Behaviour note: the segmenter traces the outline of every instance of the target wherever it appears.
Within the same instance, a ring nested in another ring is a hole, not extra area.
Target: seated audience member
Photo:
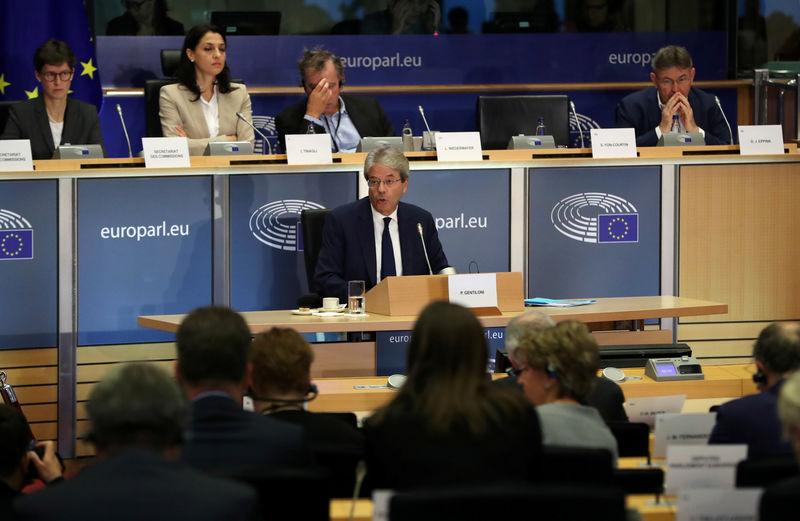
[[[596,408],[605,422],[620,421],[629,421],[623,405],[625,400],[621,387],[614,382],[602,377],[598,377],[590,393],[583,404]],[[543,331],[555,325],[554,321],[546,314],[533,310],[529,310],[511,320],[506,327],[505,333],[506,351],[511,352],[516,346],[521,336],[526,335],[530,338]],[[518,368],[512,357],[510,359],[513,369],[511,376],[494,380],[494,384],[513,387],[522,390],[517,380]]]
[[[39,97],[11,105],[5,128],[0,139],[29,139],[33,160],[51,159],[57,146],[69,144],[77,145],[96,144],[103,146],[103,138],[97,111],[94,105],[68,97],[73,76],[76,59],[74,53],[66,43],[58,40],[48,40],[35,51],[33,60],[36,78],[42,84]]]
[[[365,34],[435,34],[439,32],[441,17],[441,8],[437,0],[388,0],[386,9],[380,10],[366,15],[361,23],[360,33]]]
[[[310,369],[314,354],[308,342],[295,330],[286,328],[272,328],[269,332],[258,334],[253,341],[251,358],[253,366],[252,386],[254,397],[255,410],[271,417],[303,426],[313,450],[339,448],[363,450],[363,438],[356,428],[334,417],[308,412],[305,408],[305,404],[316,396],[316,388],[311,384]]]
[[[798,497],[800,497],[800,475],[768,486],[761,497],[759,521],[783,521],[796,518]],[[787,378],[780,391],[777,403],[777,413],[783,426],[784,437],[792,445],[795,457],[800,461],[800,373],[797,372]]]
[[[306,466],[311,464],[311,455],[303,428],[242,410],[242,394],[251,384],[252,366],[249,361],[251,342],[250,332],[242,317],[229,308],[212,306],[195,309],[187,316],[179,327],[176,337],[177,349],[176,375],[191,403],[191,418],[181,456],[189,465],[203,470],[233,474],[237,472],[272,467]]]
[[[210,477],[181,465],[176,461],[187,414],[185,399],[173,378],[166,372],[155,366],[142,363],[131,363],[117,367],[92,389],[86,407],[91,425],[89,436],[97,451],[97,459],[75,477],[60,484],[25,496],[15,503],[21,518],[28,520],[70,519],[81,520],[139,520],[143,518],[170,521],[187,520],[254,519],[258,509],[255,491],[242,485]]]
[[[204,24],[193,27],[186,35],[175,75],[178,82],[160,88],[159,111],[163,136],[168,137],[179,136],[188,138],[190,155],[202,155],[209,141],[254,141],[254,130],[236,115],[240,111],[249,122],[253,119],[250,99],[244,84],[231,83],[230,72],[226,62],[226,38],[216,26]]]
[[[618,452],[616,440],[595,408],[583,404],[596,382],[599,365],[598,345],[584,324],[576,321],[568,320],[534,334],[522,333],[509,353],[517,368],[518,379],[528,400],[536,407],[542,428],[543,444],[549,446],[608,448],[616,462]]]
[[[369,185],[369,197],[337,207],[327,215],[314,280],[316,293],[323,297],[336,297],[346,302],[347,294],[346,282],[350,280],[364,280],[367,291],[387,276],[429,274],[428,258],[433,273],[437,274],[449,266],[441,244],[432,215],[424,209],[399,201],[408,188],[409,164],[404,155],[396,149],[384,146],[374,150],[367,155],[364,168],[364,176]],[[418,228],[421,224],[425,249]]]
[[[61,465],[55,453],[55,444],[51,441],[37,442],[36,446],[44,451],[43,458],[30,449],[31,433],[29,426],[23,414],[18,409],[0,402],[0,467],[0,512],[10,512],[13,500],[21,495],[22,490],[27,484],[31,473],[30,468],[34,468],[37,476],[48,485],[61,481],[62,476]]]
[[[332,152],[354,152],[362,137],[383,137],[395,135],[394,128],[376,99],[367,97],[342,94],[345,80],[344,66],[340,58],[330,52],[318,48],[305,52],[298,64],[302,85],[307,97],[283,110],[276,118],[276,124],[279,140],[282,150],[286,151],[285,138],[286,134],[307,134],[312,127],[314,133],[328,133],[331,137]]]
[[[722,405],[717,410],[716,423],[709,438],[709,443],[748,444],[748,458],[759,458],[791,454],[792,449],[790,444],[782,439],[780,422],[777,415],[776,405],[780,391],[786,377],[800,368],[800,326],[795,323],[774,323],[762,330],[752,350],[757,372],[754,377],[760,392],[733,400]]]
[[[106,30],[106,35],[154,36],[161,35],[184,35],[184,28],[181,23],[168,17],[166,0],[125,0],[126,13],[109,21]]]
[[[698,132],[703,134],[706,145],[731,144],[730,134],[721,110],[717,105],[714,96],[692,86],[695,73],[691,56],[685,48],[677,46],[668,46],[660,49],[653,58],[650,76],[655,88],[647,88],[629,95],[622,99],[616,108],[616,126],[624,128],[634,127],[637,146],[656,146],[661,136],[671,130],[674,114],[679,116],[680,128],[681,132]]]
[[[487,346],[483,328],[471,310],[445,302],[433,302],[422,311],[413,330],[407,353],[407,380],[390,403],[380,409],[364,423],[368,475],[374,488],[405,489],[523,480],[533,476],[541,453],[541,436],[536,412],[518,392],[490,385],[486,374]]]

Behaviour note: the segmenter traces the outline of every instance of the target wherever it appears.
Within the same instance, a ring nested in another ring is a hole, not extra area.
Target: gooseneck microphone
[[[268,148],[269,155],[272,155],[272,150],[271,145],[269,141],[265,135],[256,127],[250,122],[247,119],[240,111],[235,114],[244,122],[249,126],[264,140],[265,144]]]
[[[431,130],[426,119],[424,111],[422,106],[420,105],[419,104],[418,108],[421,115],[423,119],[423,121],[429,134],[431,133]]]
[[[717,105],[723,117],[729,131],[730,140],[730,144],[733,145],[734,143],[731,127],[725,114],[718,96],[715,96],[714,98]]]
[[[129,158],[133,158],[131,144],[126,126],[123,115],[123,112],[120,104],[116,104],[116,109],[118,113],[121,123],[129,152]]]
[[[429,271],[429,275],[433,274],[426,247],[423,235],[423,229],[421,223],[418,222],[417,225],[418,234],[419,234],[422,245],[425,258]]]
[[[583,132],[579,121],[577,115],[574,102],[570,99],[570,106],[579,132],[581,143],[581,148],[585,148]]]

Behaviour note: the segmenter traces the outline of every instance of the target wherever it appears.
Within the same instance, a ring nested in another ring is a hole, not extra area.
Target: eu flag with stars
[[[619,214],[604,214],[598,215],[598,243],[625,243],[638,242],[638,214],[634,213]]]
[[[75,70],[71,86],[70,96],[93,104],[100,110],[102,102],[102,90],[96,62],[94,43],[91,34],[83,0],[1,0],[0,5],[0,18],[2,25],[0,32],[0,101],[24,100],[38,97],[41,87],[34,74],[33,56],[37,48],[47,40],[54,39],[65,41],[72,49],[76,58]]]
[[[33,229],[14,229],[12,230],[0,230],[0,260],[17,259],[33,259]]]

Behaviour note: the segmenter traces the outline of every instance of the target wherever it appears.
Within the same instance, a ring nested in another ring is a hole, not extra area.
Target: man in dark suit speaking
[[[685,48],[677,46],[668,46],[660,49],[653,58],[650,76],[655,88],[647,88],[629,95],[622,99],[616,108],[616,126],[622,128],[635,128],[636,146],[655,146],[663,134],[671,130],[674,114],[679,115],[680,132],[698,132],[704,135],[706,145],[730,144],[731,140],[729,130],[720,107],[717,104],[714,96],[692,86],[695,72],[690,54]]]
[[[334,296],[346,301],[348,280],[364,280],[367,290],[386,277],[397,275],[418,275],[439,273],[449,266],[440,242],[432,215],[427,210],[399,201],[408,188],[409,164],[404,155],[396,149],[384,146],[374,150],[365,158],[364,175],[369,185],[369,197],[336,208],[328,214],[323,232],[323,241],[315,272],[315,290],[322,297]]]
[[[305,52],[298,64],[302,85],[308,97],[284,109],[276,118],[276,126],[281,147],[285,151],[285,134],[307,134],[310,126],[317,133],[330,133],[333,152],[354,152],[362,137],[385,137],[394,135],[394,127],[375,98],[350,96],[341,93],[345,83],[344,66],[340,58],[330,52],[320,49],[315,49]]]

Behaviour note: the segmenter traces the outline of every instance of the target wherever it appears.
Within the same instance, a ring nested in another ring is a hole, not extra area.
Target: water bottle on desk
[[[314,123],[310,121],[308,121],[307,124],[306,134],[315,134],[316,132],[314,127]]]
[[[543,117],[539,117],[537,125],[535,132],[536,135],[541,136],[547,135],[547,131]]]
[[[680,125],[679,118],[678,114],[673,114],[671,127],[670,130],[671,133],[680,133]]]
[[[409,119],[406,119],[402,128],[401,136],[402,136],[403,151],[405,152],[414,151],[413,136],[413,132],[410,123]]]

